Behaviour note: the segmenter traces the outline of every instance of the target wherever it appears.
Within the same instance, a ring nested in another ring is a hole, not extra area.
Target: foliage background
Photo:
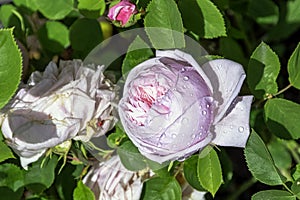
[[[210,54],[230,59],[242,63],[247,73],[247,82],[242,89],[242,94],[253,94],[255,98],[251,113],[251,127],[253,131],[245,149],[225,148],[216,151],[222,167],[223,183],[220,188],[205,188],[212,194],[216,193],[213,199],[251,199],[263,199],[277,197],[277,199],[293,199],[300,198],[299,180],[300,176],[300,148],[298,143],[300,136],[299,94],[300,84],[299,44],[300,26],[300,0],[195,0],[151,0],[131,1],[137,4],[141,18],[135,25],[125,28],[115,27],[106,18],[110,2],[102,0],[15,0],[1,2],[0,13],[1,30],[0,35],[0,107],[4,106],[14,93],[21,79],[26,82],[30,73],[36,70],[43,71],[49,61],[67,60],[75,58],[84,59],[93,48],[107,38],[122,31],[140,27],[162,27],[172,29],[186,34],[198,41]],[[86,152],[81,143],[74,143],[69,153],[71,157],[62,171],[58,174],[62,161],[58,161],[58,155],[53,155],[41,169],[41,160],[33,165],[28,171],[21,170],[18,160],[1,138],[0,147],[0,195],[16,199],[24,198],[31,199],[80,199],[80,195],[86,192],[80,180],[87,169]],[[110,65],[108,71],[113,73],[116,81],[121,75],[123,62],[131,62],[130,58],[122,56]],[[186,174],[193,172],[197,164],[192,156],[185,164]],[[190,184],[197,188],[206,179],[198,174],[201,183],[190,179]],[[15,39],[22,53],[22,78],[20,53],[12,39]],[[114,137],[123,137],[119,130],[114,130]],[[112,136],[110,142],[116,145],[116,141]],[[207,198],[211,199],[213,195],[207,194]],[[170,38],[161,38],[163,42]],[[153,45],[160,45],[152,40]],[[188,171],[189,163],[192,167]]]

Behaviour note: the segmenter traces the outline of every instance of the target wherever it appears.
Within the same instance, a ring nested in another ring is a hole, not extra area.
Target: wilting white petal
[[[244,96],[240,97],[237,97],[229,109],[225,117],[214,126],[213,132],[215,132],[215,137],[212,141],[214,144],[222,146],[245,147],[250,132],[249,127],[249,115],[252,101],[253,97],[251,96]]]
[[[206,63],[202,66],[203,69],[211,81],[213,89],[213,98],[218,102],[217,111],[215,118],[214,123],[217,123],[224,115],[231,103],[235,98],[238,94],[242,85],[246,75],[243,68],[240,64],[230,60],[224,59],[216,59],[218,60],[213,60]]]

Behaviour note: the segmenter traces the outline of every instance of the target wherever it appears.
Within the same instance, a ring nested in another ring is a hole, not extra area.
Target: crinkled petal
[[[214,124],[221,120],[231,103],[236,97],[238,94],[242,85],[246,75],[243,68],[240,64],[230,60],[224,59],[218,59],[207,62],[202,67],[202,68],[211,81],[213,89],[213,98],[218,102],[216,115],[215,117]]]
[[[214,144],[222,146],[245,147],[245,145],[249,136],[250,131],[249,130],[249,115],[253,96],[243,96],[241,97],[237,97],[234,102],[232,106],[228,110],[228,112],[225,117],[214,126],[215,137],[212,141]]]

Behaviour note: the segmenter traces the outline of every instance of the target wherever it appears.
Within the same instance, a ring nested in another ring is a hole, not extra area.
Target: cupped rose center
[[[146,122],[148,112],[152,107],[155,104],[165,113],[169,112],[169,107],[165,105],[160,103],[162,100],[164,95],[167,93],[168,89],[162,86],[157,82],[153,83],[155,84],[141,85],[134,85],[130,92],[129,101],[127,105],[129,109],[127,111],[128,116],[131,121],[136,124],[140,126],[144,126]]]

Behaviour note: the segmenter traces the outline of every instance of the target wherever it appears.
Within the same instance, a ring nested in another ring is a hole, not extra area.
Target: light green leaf
[[[297,164],[295,168],[293,170],[292,176],[294,180],[300,179],[300,164]]]
[[[14,16],[13,17],[13,12],[16,12],[16,7],[10,4],[6,4],[8,5],[2,5],[0,8],[0,20],[3,26],[5,27],[9,27],[11,24],[10,22]]]
[[[285,146],[284,143],[287,141],[281,140],[275,140],[275,139],[270,142],[269,142],[267,146],[272,157],[277,168],[285,170],[291,169],[290,168],[292,164],[292,159],[290,154],[288,150]]]
[[[266,44],[263,41],[255,50],[252,54],[248,66],[248,73],[247,75],[249,87],[251,91],[256,97],[260,99],[265,98],[270,94],[274,94],[278,91],[278,87],[276,81],[278,75],[280,70],[280,64],[279,59],[275,52],[273,52],[271,48]]]
[[[263,141],[255,131],[253,130],[251,133],[247,143],[244,151],[248,167],[254,177],[258,180],[268,185],[282,185],[285,180],[285,178],[281,175],[279,171],[275,165],[273,160],[268,150]]]
[[[124,167],[128,169],[128,170],[135,171],[145,169],[147,166],[145,160],[145,159],[140,153],[137,148],[132,142],[128,140],[123,143],[122,144],[117,150],[117,152]]]
[[[32,164],[32,165],[25,174],[25,186],[36,193],[39,193],[46,189],[50,187],[54,181],[55,177],[55,170],[58,160],[57,156],[53,155],[51,159],[46,158],[42,158],[38,161]],[[45,163],[44,163],[42,167],[41,165],[43,159],[47,159]]]
[[[176,4],[174,0],[163,0],[165,1],[157,0],[152,0],[149,4],[147,8],[147,14],[144,21],[145,29],[151,41],[154,48],[158,49],[162,49],[181,48],[185,47],[185,43],[183,31],[183,26],[181,16]],[[150,28],[155,27],[157,28]]]
[[[44,25],[38,32],[38,36],[41,43],[44,48],[52,52],[57,53],[61,52],[62,50],[70,45],[69,34],[68,28],[63,24],[59,22],[55,21],[47,21]]]
[[[226,30],[224,20],[222,15],[218,9],[213,3],[212,1],[208,0],[190,0],[188,1],[180,0],[178,4],[179,4],[179,8],[182,14],[184,25],[187,29],[192,31],[201,37],[209,39],[224,36],[226,36]]]
[[[184,176],[188,183],[194,188],[201,191],[205,191],[201,185],[198,179],[197,171],[198,157],[199,159],[198,155],[193,155],[195,156],[192,156],[188,159],[184,161],[184,166],[183,170],[184,172]]]
[[[14,4],[19,7],[24,7],[28,9],[33,12],[34,11],[38,10],[37,9],[36,0],[13,0]]]
[[[74,191],[73,195],[73,199],[76,200],[95,200],[95,197],[93,193],[90,189],[90,188],[83,184],[84,183],[80,180],[77,185],[77,186]]]
[[[54,0],[56,1],[50,0],[52,1],[46,0],[35,0],[35,3],[39,11],[47,18],[53,20],[58,20],[62,19],[68,15],[73,9],[73,0]]]
[[[77,54],[76,56],[82,59],[96,46],[103,40],[103,37],[100,25],[98,21],[95,19],[82,18],[78,19],[71,25],[70,30],[70,39],[72,48],[74,49]]]
[[[290,193],[286,191],[280,190],[267,190],[265,191],[261,191],[257,193],[252,196],[251,200],[296,200],[296,197],[294,196]]]
[[[143,191],[143,195],[140,200],[170,200],[172,199],[181,200],[181,188],[179,184],[174,177],[170,177],[169,178],[165,177],[163,178],[157,177],[150,179],[144,183]]]
[[[16,91],[21,78],[22,62],[21,54],[13,37],[13,29],[2,29],[0,32],[0,73],[0,109],[8,102],[15,92]]]
[[[300,138],[300,126],[295,125],[298,124],[300,120],[300,114],[299,116],[300,109],[300,105],[291,101],[279,98],[274,98],[276,99],[271,99],[267,101],[264,108],[265,116],[265,120],[268,127],[271,131],[273,133],[279,137],[281,138],[288,139],[292,139],[290,138],[296,139]]]
[[[130,71],[133,68],[140,63],[148,59],[152,56],[154,55],[152,51],[148,45],[138,36],[137,36],[133,42],[130,45],[127,51],[127,53],[124,60],[123,59],[122,70],[122,74],[124,75]]]
[[[95,18],[96,18],[104,14],[104,13],[106,6],[105,0],[78,0],[78,8],[82,14],[83,14],[88,17]]]
[[[292,184],[291,189],[295,195],[299,198],[300,198],[300,179],[298,179]]]
[[[252,17],[256,20],[257,23],[262,24],[273,24],[273,25],[277,24],[279,17],[279,11],[278,7],[273,1],[269,0],[252,0],[249,2],[248,9],[248,15]]]
[[[15,165],[9,163],[5,163],[0,165],[0,186],[4,186],[8,187],[15,192],[20,188],[24,186],[24,174],[22,170],[18,167]]]
[[[288,68],[289,80],[292,85],[298,89],[300,89],[300,44],[299,42],[296,48],[290,58],[288,62]]]
[[[220,163],[218,157],[217,153],[213,149],[204,157],[199,157],[198,161],[197,168],[198,179],[203,188],[210,192],[213,196],[214,196],[223,182],[222,175],[222,171]]]
[[[2,162],[6,160],[11,158],[15,158],[15,157],[9,147],[2,141],[0,141],[0,162]],[[1,132],[0,134],[2,134]]]

